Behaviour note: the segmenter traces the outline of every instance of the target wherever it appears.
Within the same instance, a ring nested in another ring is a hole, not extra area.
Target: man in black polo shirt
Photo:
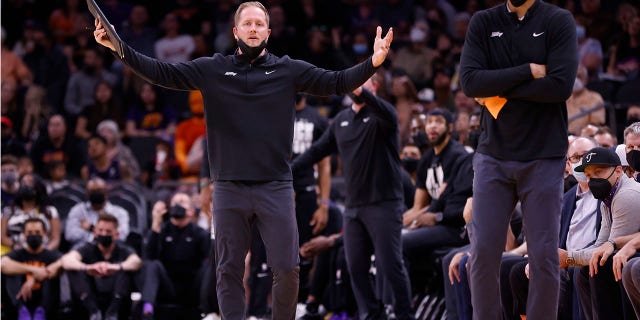
[[[61,254],[56,251],[47,250],[44,245],[43,239],[46,235],[45,224],[41,219],[32,218],[25,220],[23,233],[26,241],[26,247],[13,251],[2,257],[0,265],[2,269],[3,281],[2,285],[6,288],[11,305],[18,308],[18,319],[31,319],[31,313],[34,319],[43,319],[49,311],[49,317],[57,304],[59,292],[59,284],[56,280],[62,265],[60,260]]]
[[[470,280],[474,320],[495,319],[501,318],[499,286],[500,257],[506,242],[505,236],[512,212],[517,202],[521,200],[531,266],[531,284],[527,307],[527,317],[531,319],[555,319],[558,306],[559,276],[557,248],[567,141],[567,111],[565,102],[571,94],[578,64],[576,29],[571,13],[540,0],[509,0],[504,4],[474,14],[468,28],[460,62],[460,83],[465,95],[476,98],[483,105],[481,117],[482,130],[473,163],[474,171],[474,186],[473,217],[468,227],[471,245]]]
[[[94,241],[83,244],[75,248],[62,257],[63,268],[69,272],[69,279],[73,295],[79,299],[89,313],[89,320],[103,319],[101,310],[106,310],[104,319],[118,319],[122,300],[127,298],[130,293],[130,273],[140,269],[142,262],[140,258],[132,249],[121,242],[117,241],[119,234],[117,230],[118,222],[114,216],[104,213],[99,215],[98,220],[94,228]]]
[[[339,113],[323,136],[293,163],[293,170],[307,166],[337,151],[341,156],[346,184],[346,210],[344,214],[344,242],[348,267],[361,319],[376,319],[383,316],[385,311],[372,286],[368,275],[371,254],[375,253],[377,266],[385,280],[391,285],[395,302],[394,309],[398,319],[411,319],[410,294],[408,278],[402,260],[400,234],[402,226],[402,212],[404,208],[400,173],[399,144],[399,135],[397,114],[393,106],[373,94],[378,84],[375,75],[362,86],[354,91],[352,107]]]

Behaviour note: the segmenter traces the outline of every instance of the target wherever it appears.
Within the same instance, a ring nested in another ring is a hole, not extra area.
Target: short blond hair
[[[241,4],[240,5],[237,9],[234,16],[234,25],[237,26],[240,15],[243,10],[248,7],[254,7],[258,8],[264,12],[267,26],[269,26],[270,20],[270,18],[267,10],[262,3],[261,3],[257,1],[252,1],[248,2],[245,2]]]

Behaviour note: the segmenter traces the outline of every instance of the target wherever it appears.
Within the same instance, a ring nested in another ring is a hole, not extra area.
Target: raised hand
[[[393,39],[393,30],[394,29],[390,28],[384,38],[381,38],[382,33],[382,29],[379,25],[376,31],[376,35],[374,43],[372,61],[373,66],[376,67],[380,66],[385,60],[390,48],[391,43]]]
[[[95,19],[94,23],[96,28],[94,31],[94,37],[96,41],[96,42],[106,47],[107,47],[113,51],[116,51],[115,47],[108,37],[106,30],[102,25],[99,20],[100,19]]]

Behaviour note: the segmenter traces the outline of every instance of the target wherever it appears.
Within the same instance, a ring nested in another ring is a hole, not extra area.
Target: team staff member
[[[245,2],[240,5],[235,13],[233,33],[239,47],[235,54],[227,56],[217,54],[184,63],[169,64],[141,55],[125,45],[123,61],[146,80],[165,87],[184,90],[201,90],[204,99],[210,167],[214,186],[213,202],[215,215],[214,227],[216,236],[217,288],[222,317],[226,319],[240,319],[244,317],[245,305],[243,283],[244,258],[250,243],[252,225],[258,228],[265,243],[269,263],[273,271],[273,317],[279,319],[293,319],[295,315],[298,283],[298,238],[293,201],[292,174],[289,166],[292,144],[295,94],[300,91],[318,95],[344,94],[353,90],[366,81],[385,60],[393,36],[391,30],[382,38],[382,29],[378,27],[373,57],[349,69],[337,72],[321,69],[303,61],[293,60],[287,56],[280,58],[268,53],[265,49],[270,33],[268,12],[260,2]],[[97,42],[116,51],[102,26],[97,19],[95,37]]]
[[[564,159],[567,149],[567,113],[565,100],[570,96],[578,65],[577,44],[575,23],[570,12],[538,0],[508,0],[505,4],[476,13],[470,22],[461,59],[461,86],[465,94],[488,106],[482,110],[482,131],[474,161],[474,187],[473,215],[469,228],[471,244],[470,279],[474,319],[496,319],[501,317],[498,283],[500,260],[510,216],[517,201],[521,200],[526,230],[532,280],[527,305],[527,316],[531,319],[555,319],[549,310],[558,310],[559,275],[557,249],[563,181]],[[481,99],[496,96],[506,98],[506,104],[501,101]]]
[[[361,87],[354,91],[354,102],[351,108],[344,110],[337,115],[329,128],[318,141],[294,161],[293,166],[294,171],[309,165],[337,151],[341,154],[346,184],[346,209],[343,222],[345,252],[353,289],[361,319],[377,319],[385,312],[372,287],[368,274],[371,254],[375,253],[377,265],[387,283],[391,285],[395,301],[394,310],[398,319],[411,319],[410,294],[409,282],[402,258],[401,234],[402,224],[402,214],[404,207],[400,174],[399,143],[399,134],[397,114],[393,106],[373,94],[378,84],[375,75]]]
[[[152,210],[152,220],[151,229],[146,238],[144,251],[142,272],[137,275],[137,281],[142,281],[143,316],[152,318],[154,313],[154,305],[158,302],[170,302],[194,309],[200,301],[198,299],[202,282],[202,269],[209,250],[210,240],[208,232],[192,222],[195,214],[195,210],[188,194],[179,192],[171,197],[169,206],[163,201],[156,202]],[[163,222],[168,215],[167,222]]]

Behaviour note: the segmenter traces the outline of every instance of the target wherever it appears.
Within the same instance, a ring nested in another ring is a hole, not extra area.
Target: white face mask
[[[573,173],[573,176],[580,182],[587,182],[587,178],[584,173],[585,172],[578,172],[575,170],[580,164],[581,166],[581,161],[578,162],[574,164],[573,162],[571,165]]]

